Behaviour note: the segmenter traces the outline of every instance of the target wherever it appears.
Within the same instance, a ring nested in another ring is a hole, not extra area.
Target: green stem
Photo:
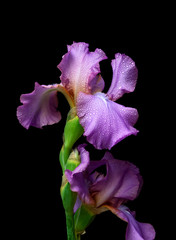
[[[74,223],[74,218],[73,214],[69,214],[65,213],[66,215],[66,219],[67,233],[67,240],[77,240],[75,236]]]
[[[72,108],[69,113],[67,119],[66,124],[64,130],[64,141],[60,154],[59,159],[60,157],[60,163],[62,168],[63,174],[61,189],[60,188],[61,196],[62,200],[65,211],[66,218],[67,232],[67,240],[75,240],[80,239],[79,235],[77,239],[75,232],[74,215],[73,210],[76,200],[77,194],[71,191],[70,186],[70,185],[67,180],[65,174],[65,170],[67,169],[71,171],[73,171],[80,163],[79,156],[77,152],[75,151],[72,152],[72,148],[76,141],[80,138],[84,131],[82,127],[79,122],[79,118],[75,115],[75,109]],[[71,152],[73,153],[71,156]]]
[[[63,176],[61,190],[61,196],[63,203],[64,208],[65,210],[66,222],[67,236],[67,240],[77,240],[75,234],[74,218],[73,209],[76,199],[76,194],[71,191],[70,186],[65,177],[64,172],[66,168],[66,164],[69,157],[71,151],[70,148],[64,146],[66,145],[64,143],[63,146],[60,152],[60,161],[62,168],[63,172]]]
[[[66,148],[64,143],[60,152],[60,157],[59,155],[60,162],[62,169],[63,173],[63,175],[66,169],[66,163],[70,154],[71,150],[70,148]]]

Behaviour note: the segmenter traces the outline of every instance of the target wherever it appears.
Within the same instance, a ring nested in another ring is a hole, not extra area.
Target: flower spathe
[[[138,119],[138,113],[136,109],[123,106],[114,102],[121,97],[125,93],[133,92],[136,84],[138,72],[134,62],[132,59],[124,54],[117,53],[112,63],[113,76],[111,85],[107,93],[102,93],[105,84],[103,79],[100,74],[100,69],[99,62],[108,58],[101,49],[97,49],[93,52],[89,51],[88,44],[80,42],[81,43],[74,43],[70,46],[68,46],[68,51],[63,57],[58,67],[61,71],[60,84],[48,85],[50,86],[36,84],[35,89],[31,94],[23,94],[21,97],[22,106],[18,107],[17,112],[17,116],[21,124],[26,128],[32,126],[41,128],[42,126],[56,123],[60,121],[61,115],[58,110],[57,91],[63,92],[72,107],[75,106],[80,122],[84,129],[84,134],[89,142],[94,145],[97,149],[110,149],[117,143],[129,135],[136,135],[138,131],[133,127]]]
[[[81,164],[73,171],[67,170],[65,172],[67,179],[71,186],[71,190],[78,193],[78,199],[75,205],[75,211],[80,207],[81,203],[88,207],[89,211],[91,211],[96,214],[98,214],[104,211],[109,210],[117,216],[128,223],[126,234],[126,240],[153,240],[155,237],[155,231],[151,224],[145,223],[141,223],[135,220],[134,213],[131,212],[127,207],[123,205],[126,201],[130,200],[134,200],[138,195],[140,191],[142,184],[142,177],[140,176],[139,169],[134,165],[128,162],[115,159],[113,157],[110,153],[107,152],[101,161],[90,161],[89,157],[89,153],[85,150],[84,146],[80,146],[79,148],[81,160]],[[99,170],[100,167],[105,167],[106,172],[102,173]]]

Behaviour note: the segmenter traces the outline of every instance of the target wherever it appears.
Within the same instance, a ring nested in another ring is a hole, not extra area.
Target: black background
[[[19,239],[41,239],[45,237],[49,239],[66,239],[65,217],[59,193],[62,175],[59,163],[59,151],[62,145],[62,135],[67,113],[69,109],[67,102],[62,95],[58,94],[60,111],[62,115],[61,123],[46,127],[42,129],[31,128],[27,130],[22,127],[16,118],[16,109],[20,104],[19,98],[21,94],[33,91],[35,81],[45,85],[59,82],[60,71],[56,67],[59,63],[63,55],[67,52],[66,45],[81,41],[89,43],[91,52],[100,47],[109,58],[100,64],[102,75],[106,84],[105,91],[106,93],[111,83],[112,76],[111,61],[117,52],[124,53],[132,58],[136,63],[139,73],[137,86],[134,92],[123,96],[118,103],[139,109],[139,120],[135,126],[141,132],[136,136],[130,136],[111,149],[115,158],[130,161],[139,167],[144,180],[144,184],[141,193],[137,199],[127,204],[131,210],[135,210],[137,221],[152,223],[157,233],[156,239],[162,239],[165,228],[162,229],[163,215],[168,197],[165,171],[171,160],[168,156],[167,144],[171,141],[168,137],[169,127],[166,123],[169,106],[165,107],[166,93],[164,70],[166,66],[166,59],[170,51],[169,44],[170,35],[169,20],[166,24],[161,11],[149,7],[136,12],[131,11],[127,12],[121,8],[117,11],[107,10],[103,12],[99,10],[87,13],[81,12],[71,15],[71,5],[67,10],[59,9],[52,13],[46,6],[46,10],[31,8],[29,12],[25,8],[14,16],[9,29],[10,43],[8,44],[9,62],[8,71],[10,79],[9,87],[12,91],[11,95],[12,99],[10,106],[12,112],[8,143],[7,159],[8,167],[8,173],[4,181],[8,184],[7,191],[7,209],[5,221],[10,226],[6,232],[7,236],[11,234]],[[126,224],[111,213],[107,212],[98,216],[81,239],[125,239]],[[99,151],[89,146],[91,158],[98,161],[104,155],[105,150]],[[83,137],[80,142],[87,140]],[[164,40],[167,34],[167,42]]]

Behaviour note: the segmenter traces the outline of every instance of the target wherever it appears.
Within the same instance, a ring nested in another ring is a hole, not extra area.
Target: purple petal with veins
[[[62,83],[67,90],[73,94],[75,99],[76,99],[79,92],[81,91],[87,93],[91,93],[91,88],[93,87],[91,83],[93,81],[95,81],[95,78],[100,71],[100,69],[99,62],[107,58],[105,54],[101,49],[97,49],[93,52],[89,52],[89,45],[85,43],[81,42],[78,43],[74,43],[70,46],[68,46],[68,51],[69,52],[64,55],[62,60],[58,66],[62,73],[60,78]]]
[[[57,109],[58,106],[57,91],[58,84],[51,85],[45,86],[47,85],[41,85],[36,82],[35,84],[35,88],[33,92],[26,94],[22,94],[20,100],[23,105],[22,105],[17,108],[17,117],[22,126],[26,128],[27,129],[31,126],[37,127],[38,128],[42,128],[42,126],[49,125],[56,123],[58,123],[61,119],[61,115],[59,111]]]
[[[148,223],[142,223],[137,221],[134,216],[134,213],[131,213],[131,212],[126,206],[122,205],[117,209],[109,208],[112,212],[120,218],[128,223],[126,233],[126,240],[154,240],[156,234],[154,229],[152,225]]]
[[[138,71],[133,60],[129,57],[124,54],[117,53],[114,60],[112,60],[112,62],[113,76],[111,85],[107,93],[108,97],[112,100],[115,101],[121,97],[125,93],[133,92],[135,88],[137,80],[138,75]]]
[[[110,100],[108,98],[105,94],[101,93],[97,93],[93,95],[83,93],[79,93],[77,101],[77,113],[80,120],[80,123],[83,127],[85,131],[83,135],[87,136],[87,140],[92,144],[98,149],[105,149],[103,148],[111,149],[114,145],[128,136],[133,135],[131,134],[135,135],[139,132],[133,127],[136,122],[138,118],[138,114],[137,110],[133,108],[125,107]]]

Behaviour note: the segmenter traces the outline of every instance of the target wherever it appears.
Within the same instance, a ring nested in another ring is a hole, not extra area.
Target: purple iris
[[[127,200],[134,200],[138,195],[140,191],[142,184],[142,177],[140,176],[139,169],[134,165],[128,162],[115,159],[113,157],[108,151],[101,161],[90,161],[89,154],[85,149],[82,144],[79,148],[81,160],[81,164],[73,171],[67,170],[64,172],[71,187],[71,190],[78,193],[78,197],[77,201],[75,205],[75,211],[83,204],[88,207],[89,211],[91,211],[95,214],[98,214],[104,211],[109,210],[113,212],[117,216],[128,223],[126,234],[126,240],[153,240],[155,237],[155,231],[152,225],[147,223],[141,223],[135,220],[135,213],[130,211],[124,204]],[[106,171],[99,171],[100,167],[104,167]]]
[[[111,85],[107,93],[102,93],[105,84],[103,79],[100,74],[100,69],[99,62],[107,58],[103,50],[97,49],[93,52],[89,52],[88,44],[79,42],[81,43],[74,43],[70,46],[68,46],[68,52],[63,56],[62,60],[58,66],[61,72],[61,83],[47,86],[36,83],[34,91],[31,93],[22,95],[20,100],[23,105],[19,106],[17,110],[17,116],[21,124],[27,129],[31,126],[42,128],[42,126],[49,125],[59,122],[61,119],[61,115],[58,109],[57,91],[62,92],[66,97],[71,107],[75,107],[81,124],[84,129],[84,134],[89,142],[94,145],[97,149],[110,149],[117,143],[129,135],[136,135],[138,131],[133,127],[138,118],[138,113],[136,109],[130,107],[126,107],[114,102],[118,99],[125,93],[133,92],[136,84],[138,72],[134,62],[132,59],[124,54],[117,53],[112,61],[113,76]]]

